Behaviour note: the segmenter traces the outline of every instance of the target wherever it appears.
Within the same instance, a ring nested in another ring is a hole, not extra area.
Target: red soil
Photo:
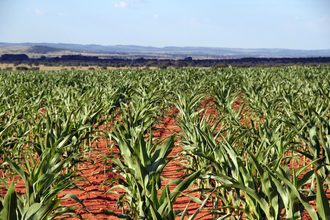
[[[179,153],[183,150],[180,146],[176,146],[170,154],[169,156],[172,160],[169,163],[165,168],[163,172],[163,177],[169,180],[162,183],[164,186],[171,180],[177,179],[181,179],[185,174],[182,163],[182,157]],[[174,116],[169,116],[164,118],[163,118],[161,123],[156,127],[160,132],[156,136],[162,139],[170,136],[174,134],[178,134],[181,132],[180,128],[176,125]],[[187,210],[189,215],[191,215],[198,209],[200,205],[191,201],[191,199],[185,196],[182,196],[177,199],[174,205],[174,209],[182,211],[188,206]],[[205,209],[198,214],[196,219],[200,218],[209,212]],[[172,190],[177,186],[173,183],[169,188]],[[198,193],[193,193],[189,195],[198,197]],[[177,112],[174,108],[168,113],[173,112]],[[210,217],[206,218],[205,217],[202,219],[214,219]],[[183,193],[190,193],[187,190]],[[211,207],[208,203],[206,207]],[[169,115],[171,114],[166,114]]]
[[[96,220],[117,219],[118,218],[103,214],[103,210],[112,210],[119,214],[122,211],[115,205],[118,197],[114,194],[108,193],[109,187],[103,185],[104,181],[113,177],[113,174],[108,171],[106,171],[109,167],[105,165],[107,161],[104,159],[111,153],[105,139],[99,139],[97,143],[93,144],[92,151],[89,156],[89,160],[81,164],[78,169],[81,173],[81,177],[85,179],[85,181],[80,181],[76,184],[83,190],[77,188],[73,189],[68,189],[62,192],[60,196],[63,196],[69,193],[77,195],[87,207],[89,212],[86,211],[82,206],[72,199],[66,199],[60,203],[64,206],[70,207],[74,206],[77,207],[76,212],[79,215],[84,219]],[[178,111],[174,108],[166,113],[166,115],[156,127],[154,132],[154,136],[162,139],[181,132],[180,128],[176,125],[175,116]],[[163,185],[168,184],[169,180],[180,179],[185,174],[182,166],[180,153],[183,149],[179,146],[176,146],[169,156],[173,159],[170,162],[165,168],[163,175],[168,181],[164,181]],[[175,210],[184,210],[188,203],[188,210],[191,215],[200,206],[187,197],[183,196],[178,198],[174,206]],[[201,103],[202,107],[210,106],[206,111],[206,115],[216,115],[220,113],[214,108],[214,99],[210,98],[205,100]],[[205,209],[199,214],[197,219],[213,219],[211,215],[204,217],[204,215],[209,213],[207,209]],[[20,180],[16,187],[20,192],[24,192],[24,186]],[[241,104],[241,100],[233,103],[234,110],[238,110]],[[310,219],[309,215],[304,211],[302,219]],[[170,190],[174,189],[176,185],[170,185]],[[76,218],[69,217],[65,219],[78,219]],[[330,198],[330,193],[328,189],[327,194]],[[5,190],[1,190],[2,195]],[[199,196],[195,192],[194,196]],[[206,207],[211,207],[208,203]]]
[[[104,181],[112,177],[112,174],[108,172],[104,172],[104,170],[110,167],[104,167],[106,155],[109,155],[109,147],[106,146],[106,142],[104,139],[100,139],[98,143],[93,145],[90,157],[93,162],[85,162],[79,167],[79,171],[81,171],[81,176],[88,181],[82,181],[77,184],[80,187],[85,190],[75,189],[69,189],[64,191],[60,196],[70,193],[77,195],[87,207],[89,211],[89,213],[85,210],[75,201],[71,199],[67,199],[61,203],[64,206],[76,206],[77,210],[76,213],[82,216],[83,219],[89,219],[93,220],[100,219],[118,219],[115,217],[103,214],[103,210],[110,210],[114,211],[119,215],[121,210],[116,207],[117,195],[108,193],[109,187],[103,185]],[[180,162],[180,153],[183,149],[179,146],[175,146],[175,147],[169,156],[172,159],[164,169],[163,176],[166,180],[161,184],[166,185],[170,180],[179,179],[185,174],[181,163]],[[180,133],[180,128],[176,125],[174,116],[178,111],[174,108],[167,112],[166,116],[161,121],[155,128],[153,135],[158,138],[163,139],[175,134]],[[193,202],[187,197],[183,196],[178,198],[174,206],[174,210],[184,210],[188,203],[188,213],[191,215],[198,209],[199,205]],[[208,213],[206,209],[197,215],[200,217]],[[170,190],[174,189],[175,185],[170,185]],[[77,219],[75,218],[66,218],[69,219]],[[198,196],[195,192],[194,196]],[[202,218],[205,219],[213,219],[209,218]]]
[[[61,202],[61,205],[70,207],[71,206],[76,206],[77,208],[76,213],[82,216],[83,219],[98,220],[113,219],[117,219],[102,213],[106,210],[119,211],[118,207],[116,207],[117,196],[113,194],[107,193],[108,187],[104,186],[103,184],[106,179],[113,177],[113,174],[106,172],[107,167],[105,158],[110,152],[106,142],[104,139],[99,139],[97,143],[92,146],[93,150],[90,156],[90,160],[82,164],[79,168],[82,178],[86,179],[86,181],[81,181],[76,184],[84,190],[76,189],[68,189],[62,192],[60,196],[65,195],[69,193],[74,194],[81,200],[88,209],[89,213],[79,204],[75,201],[71,199],[67,199]],[[77,219],[75,218],[66,218],[69,219]]]

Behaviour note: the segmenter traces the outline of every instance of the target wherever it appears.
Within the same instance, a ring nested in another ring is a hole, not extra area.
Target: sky
[[[301,49],[330,49],[330,0],[0,0],[0,42],[29,42],[68,43],[114,45],[134,45],[163,47],[164,46],[192,46],[246,48],[278,48]]]

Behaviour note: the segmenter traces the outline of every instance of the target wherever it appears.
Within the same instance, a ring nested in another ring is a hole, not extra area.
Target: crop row
[[[0,219],[52,219],[56,217],[79,216],[73,207],[65,207],[60,204],[63,199],[70,198],[75,200],[88,210],[76,195],[67,194],[63,197],[58,196],[63,190],[78,187],[79,175],[79,166],[89,159],[88,155],[93,152],[92,144],[100,138],[105,138],[112,153],[107,155],[111,165],[111,171],[117,177],[106,181],[110,188],[109,193],[120,194],[117,204],[122,209],[121,214],[108,209],[107,214],[128,219],[193,219],[203,210],[207,209],[207,215],[217,219],[299,219],[307,215],[313,219],[329,219],[330,117],[330,68],[326,66],[308,67],[260,68],[191,69],[147,70],[21,72],[0,71],[0,177],[1,185]],[[172,159],[169,155],[177,145],[184,148],[179,154],[185,174],[181,178],[164,185],[163,171]],[[181,131],[164,140],[153,135],[157,126],[166,115],[169,109],[176,109],[175,120]],[[199,204],[199,208],[192,214],[186,210],[174,210],[175,201],[182,195],[188,196],[192,202]],[[24,184],[23,191],[17,190],[18,179]],[[176,184],[175,188],[170,188],[170,184]]]

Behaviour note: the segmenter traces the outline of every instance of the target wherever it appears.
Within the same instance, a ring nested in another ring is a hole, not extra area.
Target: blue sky
[[[112,45],[122,44],[127,45],[162,46],[202,46],[252,48],[281,48],[304,49],[330,49],[330,0],[175,0],[40,0],[0,0],[0,42],[52,42]]]

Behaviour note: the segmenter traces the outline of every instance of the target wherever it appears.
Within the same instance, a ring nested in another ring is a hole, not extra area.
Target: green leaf
[[[179,194],[189,187],[193,181],[199,177],[201,173],[201,171],[196,171],[187,177],[177,186],[176,187],[170,194],[171,201],[174,202],[176,198],[177,198]]]
[[[59,204],[60,204],[60,200],[56,199],[52,200],[48,200],[46,204],[43,204],[37,212],[32,216],[31,216],[30,220],[43,220],[47,219],[47,218],[51,213],[51,212],[57,208],[58,208]]]
[[[25,213],[22,214],[22,219],[31,219],[31,217],[37,213],[38,213],[39,209],[43,206],[42,205],[41,203],[35,203],[33,204],[29,207],[28,208],[25,212]]]
[[[24,181],[26,184],[27,182],[27,173],[25,172],[24,171],[22,168],[17,165],[14,161],[7,157],[8,158],[6,158],[11,167],[15,170]]]
[[[0,214],[0,219],[3,220],[18,220],[17,214],[16,212],[18,211],[17,204],[17,196],[15,190],[14,182],[11,182],[10,186],[4,199],[3,204],[3,208]]]
[[[330,213],[329,200],[325,194],[324,190],[323,189],[323,185],[319,175],[315,172],[316,179],[317,183],[317,187],[316,202],[316,206],[318,213],[321,217],[324,220],[326,220],[330,218]]]
[[[189,220],[191,220],[195,219],[198,213],[200,213],[200,212],[204,207],[207,203],[207,202],[212,195],[212,193],[210,193],[205,199],[197,210],[195,211],[193,215],[189,217]],[[187,207],[188,209],[188,206]]]
[[[73,194],[66,194],[62,199],[70,198],[74,200],[80,204],[81,206],[82,204],[82,206],[88,213],[90,212],[83,202],[75,195]]]
[[[308,202],[307,200],[298,190],[292,183],[291,180],[288,179],[281,174],[282,173],[276,172],[276,177],[277,177],[282,181],[289,187],[292,192],[299,200],[309,214],[313,220],[317,220],[318,219],[317,215],[315,211],[312,207]]]

